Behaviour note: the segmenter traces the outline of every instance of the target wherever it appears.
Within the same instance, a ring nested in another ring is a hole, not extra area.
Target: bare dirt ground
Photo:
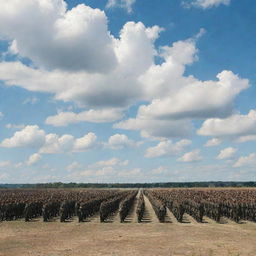
[[[51,222],[45,223],[40,219],[26,223],[22,220],[6,222],[0,222],[0,256],[89,256],[93,255],[134,256],[202,256],[256,256],[256,223],[245,222],[242,224],[237,224],[231,221],[224,222],[227,224],[219,224],[212,220],[205,218],[205,223],[198,223],[190,216],[186,214],[184,223],[178,223],[171,212],[167,210],[166,223],[159,223],[151,205],[147,198],[145,198],[145,214],[142,223],[136,223],[136,210],[137,198],[132,209],[124,223],[119,223],[118,213],[114,214],[107,223],[100,223],[98,214],[83,223],[78,223],[75,217],[72,221],[64,223],[60,223],[58,219]]]
[[[208,223],[157,223],[153,222],[135,223],[117,223],[119,222],[101,223],[90,222],[78,223],[75,221],[65,223],[55,222],[44,223],[40,220],[38,221],[26,223],[22,221],[2,222],[0,225],[0,256],[61,256],[106,255],[133,255],[152,256],[159,255],[182,256],[186,255],[193,256],[206,256],[221,255],[240,256],[245,255],[256,256],[256,223],[233,224],[231,223],[226,224]]]
[[[256,256],[256,223],[237,224],[197,223],[155,223],[151,222],[147,223],[96,223],[91,222],[77,223],[75,220],[67,223],[54,222],[44,223],[41,221],[27,223],[20,221],[4,222],[0,224],[0,256],[69,256],[98,255],[131,255],[154,256],[158,255],[183,256],[205,256],[222,255],[239,256],[245,255]]]

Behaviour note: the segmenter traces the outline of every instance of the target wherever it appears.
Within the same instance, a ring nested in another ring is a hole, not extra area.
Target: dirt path
[[[136,196],[132,205],[127,216],[124,221],[124,223],[135,223],[139,222],[137,220],[137,216],[136,212],[139,198],[141,191],[139,191]]]
[[[112,214],[108,216],[106,220],[104,220],[104,223],[120,223],[119,211],[118,210],[112,213]],[[100,222],[100,218],[98,215],[98,222]]]
[[[239,224],[237,223],[233,220],[226,217],[221,217],[220,219],[220,223],[223,224],[228,224],[230,225]]]
[[[207,224],[211,224],[218,223],[216,221],[206,216],[204,216],[203,219],[203,223]]]
[[[148,198],[144,195],[145,207],[144,215],[142,219],[142,223],[159,223],[159,221],[150,202]]]
[[[166,209],[167,211],[165,219],[165,222],[173,223],[177,224],[179,222],[177,220],[171,211],[167,208]]]
[[[186,213],[183,215],[183,220],[182,221],[183,223],[198,224],[198,222],[190,215]]]
[[[100,223],[100,217],[99,212],[95,214],[94,215],[89,217],[90,218],[87,218],[85,222]]]

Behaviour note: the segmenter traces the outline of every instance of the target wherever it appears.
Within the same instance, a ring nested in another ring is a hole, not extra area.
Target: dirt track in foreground
[[[191,223],[187,224],[181,223],[124,223],[96,223],[92,222],[82,223],[78,223],[74,221],[66,223],[55,222],[43,223],[41,219],[40,221],[27,223],[20,221],[4,222],[0,223],[0,256],[61,256],[108,255],[156,256],[160,255],[181,256],[211,256],[216,255],[241,256],[246,255],[255,256],[256,246],[255,240],[256,234],[256,223],[237,224],[197,223]]]

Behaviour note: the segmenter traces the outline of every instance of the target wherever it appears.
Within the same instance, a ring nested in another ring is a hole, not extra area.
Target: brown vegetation
[[[0,224],[0,256],[51,256],[118,255],[149,256],[153,255],[188,256],[255,256],[256,246],[255,240],[256,234],[255,209],[256,189],[155,189],[146,191],[145,195],[135,190],[60,190],[9,191],[0,191],[0,214],[3,220]],[[107,219],[100,223],[101,205]],[[35,209],[34,215],[30,212],[28,222],[24,222],[28,216],[26,211],[30,211]],[[227,212],[225,206],[231,206]],[[17,212],[13,218],[13,211]]]

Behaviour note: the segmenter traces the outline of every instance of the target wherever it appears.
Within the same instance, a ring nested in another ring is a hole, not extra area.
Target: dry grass
[[[5,222],[0,223],[0,256],[69,256],[98,255],[109,255],[156,256],[160,255],[179,256],[242,256],[246,255],[251,256],[256,256],[256,245],[255,241],[256,233],[256,223],[235,224],[231,223],[226,224],[208,223],[199,224],[195,223],[184,224],[176,223],[121,223],[100,223],[94,222],[78,223],[74,221],[66,223],[54,222],[44,223],[40,219],[39,221],[26,223],[21,221]]]

